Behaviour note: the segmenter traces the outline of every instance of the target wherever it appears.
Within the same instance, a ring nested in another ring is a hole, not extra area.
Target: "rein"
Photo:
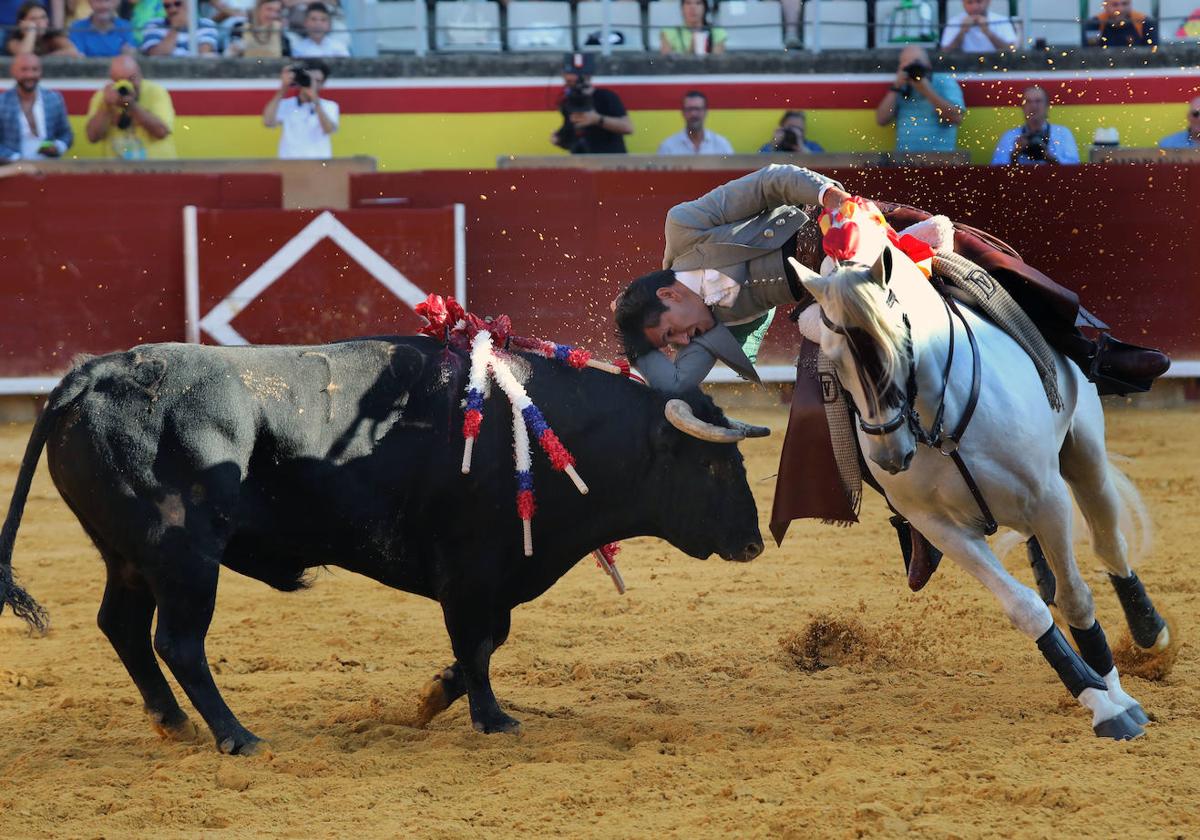
[[[881,436],[892,433],[907,425],[917,442],[936,450],[953,461],[983,515],[985,535],[996,533],[998,525],[978,486],[959,451],[959,442],[966,431],[977,406],[981,384],[981,357],[976,338],[967,320],[952,297],[939,285],[949,327],[948,353],[942,374],[941,395],[932,426],[927,432],[922,425],[916,406],[918,387],[912,343],[912,330],[907,314],[903,315],[909,358],[909,363],[903,399],[896,415],[885,423],[873,424],[865,421],[852,399],[848,400],[859,418],[859,427],[866,435]],[[961,321],[972,352],[972,376],[970,392],[965,409],[953,431],[944,434],[945,409],[955,349],[955,316]],[[821,308],[820,313],[823,324],[834,333],[847,337],[856,366],[861,372],[862,364],[848,329],[833,323]]]

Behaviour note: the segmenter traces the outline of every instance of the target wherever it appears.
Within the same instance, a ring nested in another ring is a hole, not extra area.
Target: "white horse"
[[[1131,568],[1119,518],[1124,503],[1105,449],[1104,418],[1097,391],[1076,365],[1056,353],[1058,388],[1065,407],[1053,411],[1032,360],[1010,336],[967,306],[946,300],[915,263],[888,242],[878,214],[862,212],[854,217],[862,231],[850,260],[827,264],[827,273],[820,276],[795,262],[791,264],[822,310],[821,344],[859,416],[859,439],[871,470],[892,505],[936,546],[992,591],[1015,626],[1033,639],[1076,699],[1091,712],[1096,735],[1122,740],[1139,736],[1148,720],[1139,703],[1124,691],[1102,628],[1096,620],[1092,594],[1078,571],[1072,550],[1072,491],[1090,527],[1094,549],[1109,570],[1136,642],[1145,649],[1166,649],[1170,634]],[[1081,653],[1069,646],[1041,597],[1011,576],[985,541],[999,524],[1038,541],[1057,579],[1056,605],[1067,622]]]

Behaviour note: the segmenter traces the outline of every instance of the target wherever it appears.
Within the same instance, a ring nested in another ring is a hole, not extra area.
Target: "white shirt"
[[[706,306],[732,307],[741,289],[735,280],[713,269],[698,269],[687,271],[675,271],[676,280],[692,291],[701,296]]]
[[[965,36],[960,49],[965,53],[984,53],[997,52],[998,48],[992,42],[977,26],[972,26]],[[989,10],[987,15],[988,26],[992,33],[1007,44],[1015,45],[1018,38],[1009,18]],[[961,12],[949,20],[943,32],[941,47],[946,48],[958,35],[967,16],[966,12]]]
[[[307,37],[293,39],[291,45],[291,53],[293,58],[342,57],[350,57],[350,52],[344,43],[333,40],[327,35],[320,44]]]
[[[290,97],[279,102],[276,119],[282,126],[278,154],[280,159],[328,159],[332,157],[331,135],[324,132],[315,111],[315,103],[300,103],[298,97]],[[340,111],[336,102],[322,98],[319,103],[336,130],[339,122]]]
[[[32,111],[37,130],[31,129],[29,121],[22,110],[19,117],[19,121],[21,128],[21,146],[19,154],[11,159],[42,159],[38,149],[47,140],[45,114],[41,92],[39,89],[34,99]],[[65,152],[65,148],[61,148],[62,144],[56,143],[60,148],[60,154]]]
[[[660,155],[722,154],[733,155],[734,151],[728,139],[705,128],[703,138],[698,150],[685,129],[665,139],[660,145],[657,152]]]

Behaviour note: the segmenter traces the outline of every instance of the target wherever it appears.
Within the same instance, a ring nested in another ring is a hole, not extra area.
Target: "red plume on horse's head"
[[[837,227],[831,227],[824,235],[822,244],[825,253],[834,260],[838,261],[850,259],[857,251],[859,243],[859,230],[857,224],[851,221],[847,221]]]

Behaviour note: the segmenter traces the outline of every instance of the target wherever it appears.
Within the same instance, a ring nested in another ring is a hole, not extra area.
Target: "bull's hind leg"
[[[1072,538],[1072,504],[1065,484],[1059,476],[1054,476],[1046,484],[1035,508],[1036,516],[1033,523],[1036,539],[1056,579],[1055,603],[1066,620],[1081,657],[1088,667],[1103,679],[1108,704],[1096,702],[1094,697],[1079,696],[1094,712],[1093,726],[1098,735],[1122,739],[1137,736],[1148,719],[1139,703],[1124,691],[1103,629],[1096,618],[1092,593],[1080,573],[1073,555]],[[1114,718],[1110,713],[1109,703],[1118,708],[1120,715]]]
[[[1119,525],[1122,502],[1107,457],[1104,441],[1103,417],[1097,405],[1094,413],[1081,411],[1074,422],[1060,454],[1060,470],[1072,489],[1091,531],[1094,551],[1108,569],[1110,581],[1116,591],[1134,642],[1141,648],[1157,652],[1166,650],[1170,643],[1169,629],[1147,594],[1142,583],[1130,565],[1128,547]]]
[[[144,708],[156,730],[164,737],[183,740],[189,739],[195,731],[185,713],[179,705],[156,660],[151,644],[151,624],[156,605],[153,595],[143,579],[122,561],[105,552],[108,576],[102,603],[97,616],[98,625],[109,640],[143,697]]]
[[[189,552],[186,546],[180,546],[179,551],[166,554],[170,559],[152,584],[159,607],[158,623],[154,638],[154,646],[212,732],[219,750],[228,754],[252,754],[262,742],[258,737],[243,727],[226,704],[214,682],[206,657],[205,640],[215,605],[219,564],[215,559],[197,557]]]

